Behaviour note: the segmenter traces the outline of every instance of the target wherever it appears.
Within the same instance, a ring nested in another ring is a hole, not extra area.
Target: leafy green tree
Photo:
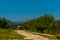
[[[38,24],[41,30],[41,33],[43,33],[43,31],[49,28],[49,24],[53,22],[54,21],[54,17],[51,15],[46,15],[42,16],[39,18],[37,20],[39,24]],[[48,29],[48,31],[49,31],[49,30]]]
[[[9,28],[9,25],[6,19],[4,18],[2,18],[1,21],[1,28]]]
[[[60,20],[56,20],[55,22],[55,26],[59,31],[60,29]]]
[[[53,22],[49,25],[49,30],[48,28],[49,32],[49,33],[53,34],[57,34],[57,33],[60,29],[60,20],[57,20]]]
[[[56,20],[55,22],[55,26],[56,28],[55,29],[58,35],[59,33],[60,35],[60,20]]]
[[[51,15],[44,15],[36,19],[33,19],[23,24],[22,26],[26,29],[33,31],[37,31],[43,33],[44,30],[48,29],[50,22],[51,24],[54,20],[54,17]]]

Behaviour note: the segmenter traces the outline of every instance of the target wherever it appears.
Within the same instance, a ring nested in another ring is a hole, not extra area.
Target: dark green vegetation
[[[26,30],[38,32],[51,34],[55,34],[55,35],[59,32],[60,28],[60,20],[55,20],[55,18],[51,15],[44,15],[36,19],[31,19],[33,20],[28,21],[25,23],[21,25],[25,31]]]
[[[17,39],[22,40],[24,40],[24,36],[23,36],[19,34],[14,31],[12,31],[18,27],[15,27],[12,25],[10,23],[7,19],[3,18],[1,18],[0,21],[0,40],[10,40],[8,39],[13,40],[19,40]]]
[[[0,29],[0,40],[9,40],[10,39],[11,40],[16,39],[14,40],[19,39],[23,40],[24,38],[24,36],[23,36],[19,34],[18,34],[12,30],[6,29]]]
[[[0,29],[14,29],[18,28],[14,26],[16,24],[4,18],[0,18]]]
[[[10,25],[5,18],[1,18],[0,21],[0,28],[5,28],[6,29],[10,27]]]

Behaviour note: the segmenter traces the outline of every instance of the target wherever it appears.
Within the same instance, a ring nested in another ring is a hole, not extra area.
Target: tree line
[[[0,18],[0,28],[6,29],[10,28],[10,24],[8,22],[5,18]]]
[[[35,31],[35,32],[48,33],[53,34],[57,34],[57,33],[60,29],[60,20],[55,20],[54,16],[47,14],[44,15],[39,17],[40,18],[29,20],[31,21],[28,21],[25,23],[20,26],[22,26],[24,30]]]
[[[23,29],[26,30],[38,32],[44,33],[57,34],[59,32],[60,28],[60,20],[56,20],[54,17],[54,16],[48,14],[44,14],[46,15],[41,16],[38,18],[30,20],[22,24],[19,25],[22,26]],[[10,25],[10,23],[4,18],[0,18],[0,28],[9,29],[9,28],[16,29],[17,29],[18,24],[17,26],[15,25]]]

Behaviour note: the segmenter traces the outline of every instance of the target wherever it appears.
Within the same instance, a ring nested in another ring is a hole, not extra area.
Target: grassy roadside
[[[14,39],[24,40],[24,36],[18,34],[12,30],[6,29],[0,29],[0,40],[9,40],[7,39],[13,40],[11,39],[16,40]]]

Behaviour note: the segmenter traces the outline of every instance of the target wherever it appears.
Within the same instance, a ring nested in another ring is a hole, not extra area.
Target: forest
[[[60,20],[56,20],[53,15],[45,14],[46,15],[41,16],[38,18],[33,19],[26,22],[20,25],[22,26],[24,30],[29,30],[30,31],[43,33],[51,34],[55,34],[59,33],[60,29]]]

